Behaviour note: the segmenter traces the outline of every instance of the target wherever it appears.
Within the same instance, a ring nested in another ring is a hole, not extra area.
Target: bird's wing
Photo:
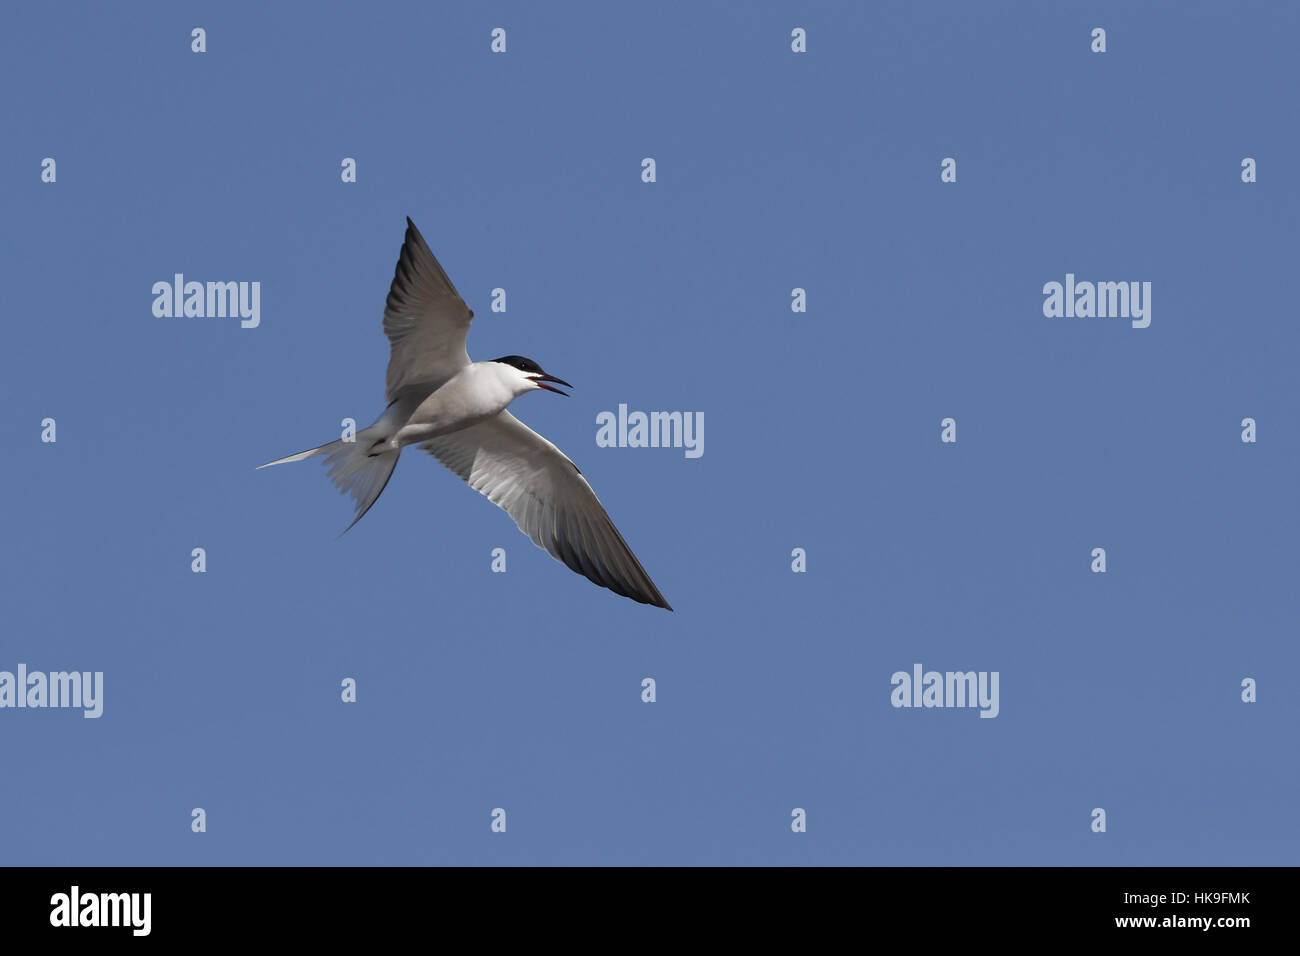
[[[504,410],[497,415],[472,426],[422,443],[421,447],[512,517],[521,531],[551,555],[595,583],[638,602],[672,610],[623,539],[577,466],[551,443]]]
[[[387,401],[392,402],[406,389],[413,386],[437,388],[470,362],[466,349],[466,337],[473,315],[436,259],[410,217],[384,312],[383,327],[391,345],[386,381]]]

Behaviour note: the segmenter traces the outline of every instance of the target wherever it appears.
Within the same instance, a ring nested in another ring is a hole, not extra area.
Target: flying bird
[[[355,501],[356,514],[345,533],[364,516],[385,489],[404,447],[415,444],[510,515],[522,532],[557,560],[599,585],[638,602],[672,610],[619,533],[579,468],[554,445],[514,417],[507,408],[520,395],[540,389],[566,396],[556,385],[573,388],[529,359],[514,354],[489,361],[471,362],[465,346],[473,314],[453,285],[410,217],[384,312],[383,327],[391,347],[386,379],[387,407],[379,419],[347,441],[339,440],[259,466],[263,468],[323,455],[331,481]]]

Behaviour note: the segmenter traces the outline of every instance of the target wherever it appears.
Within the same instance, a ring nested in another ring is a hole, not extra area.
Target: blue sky
[[[105,712],[0,709],[0,862],[25,864],[1293,864],[1297,861],[1297,481],[1295,296],[1298,13],[1276,4],[577,4],[173,5],[10,7],[0,34],[7,149],[0,151],[8,341],[0,356],[7,458],[0,669],[103,671]],[[529,394],[512,409],[578,462],[676,614],[640,606],[596,587],[534,548],[502,513],[416,450],[407,451],[379,504],[339,541],[351,512],[314,462],[255,472],[256,464],[333,439],[344,416],[366,425],[382,411],[386,349],[379,318],[409,214],[475,312],[471,356],[528,355],[576,386],[570,399]],[[179,272],[199,281],[260,281],[261,322],[153,316],[151,287]],[[925,669],[999,672],[1000,713],[891,707],[892,673]],[[595,418],[619,407],[704,413],[706,451],[597,447]],[[1043,284],[1078,280],[1152,282],[1152,323],[1043,316]],[[358,182],[340,182],[342,157],[358,160]],[[507,53],[489,52],[492,28],[507,29]],[[1092,28],[1107,29],[1107,53],[1089,52]],[[1241,182],[1242,157],[1258,161],[1258,183]],[[808,53],[790,52],[795,26],[808,30]],[[944,157],[957,159],[957,183],[939,182]],[[207,29],[207,53],[190,52],[193,27]],[[943,418],[957,420],[957,443],[939,442]],[[357,703],[340,702],[342,678],[357,680]],[[507,549],[508,573],[490,573],[495,547]],[[1107,573],[1089,571],[1094,547],[1107,549]],[[1258,703],[1240,701],[1244,677],[1258,681]],[[791,832],[791,809],[807,810],[807,833]],[[790,311],[793,288],[807,289],[807,313]],[[495,807],[507,810],[507,833],[489,832]],[[1240,441],[1244,417],[1257,420],[1258,442]],[[190,832],[194,807],[207,811],[207,833]],[[57,160],[57,182],[41,182],[42,158]]]

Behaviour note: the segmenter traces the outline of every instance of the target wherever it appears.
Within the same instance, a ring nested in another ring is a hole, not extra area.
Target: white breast
[[[508,406],[518,394],[514,387],[516,381],[498,363],[484,362],[466,366],[422,402],[395,436],[396,443],[401,446],[427,440],[465,428],[498,414]]]

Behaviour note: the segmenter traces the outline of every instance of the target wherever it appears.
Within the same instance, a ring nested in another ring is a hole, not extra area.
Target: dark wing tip
[[[616,587],[597,581],[601,585],[635,601],[650,606],[659,607],[671,612],[675,611],[660,592],[656,586],[637,561],[636,564],[641,576],[640,580],[619,580]],[[628,554],[636,561],[629,548]]]
[[[411,218],[406,216],[407,228],[404,238],[403,248],[414,242],[423,245],[427,248],[427,244],[422,234]]]
[[[611,583],[601,580],[581,569],[570,565],[571,568],[607,590],[638,603],[648,606],[662,608],[670,612],[675,612],[672,607],[648,578],[643,582],[618,581]]]
[[[675,611],[647,576],[646,581],[649,585],[651,598],[644,601],[644,603],[672,612]]]

